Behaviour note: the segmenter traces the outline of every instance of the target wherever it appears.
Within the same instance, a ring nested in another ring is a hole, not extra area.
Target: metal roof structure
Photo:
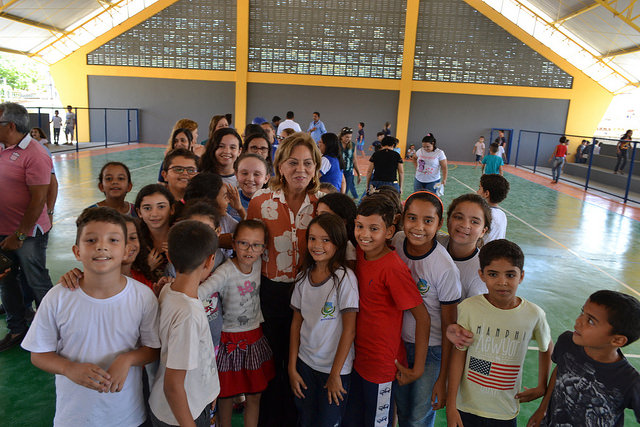
[[[640,0],[482,0],[487,4],[571,62],[611,92],[616,93],[626,92],[640,85]],[[0,51],[27,55],[51,64],[56,62],[158,0],[0,0]]]

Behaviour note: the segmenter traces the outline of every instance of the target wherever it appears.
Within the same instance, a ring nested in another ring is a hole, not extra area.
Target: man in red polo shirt
[[[46,210],[46,200],[52,172],[52,161],[44,147],[29,136],[29,117],[26,109],[17,103],[1,103],[0,108],[0,185],[3,189],[0,193],[0,250],[14,262],[10,273],[0,280],[0,296],[7,314],[7,325],[9,332],[0,342],[0,351],[6,350],[19,344],[26,333],[27,327],[23,295],[17,275],[20,270],[24,280],[32,291],[38,305],[52,285],[46,265],[46,250],[51,222]]]

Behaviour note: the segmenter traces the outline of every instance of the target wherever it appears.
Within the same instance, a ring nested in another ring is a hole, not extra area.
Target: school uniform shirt
[[[405,357],[404,348],[401,339],[403,312],[422,304],[422,299],[408,268],[394,250],[374,261],[367,261],[362,250],[357,247],[356,275],[358,283],[360,309],[357,316],[355,346],[356,356],[353,367],[364,380],[378,384],[386,383],[394,380],[397,369],[394,360],[402,361]]]
[[[640,374],[629,362],[619,349],[618,354],[621,359],[613,363],[603,363],[593,360],[585,353],[584,348],[574,343],[571,330],[559,336],[552,355],[552,360],[557,366],[556,380],[547,412],[541,426],[573,425],[578,426],[609,426],[616,427],[624,425],[624,408],[632,409],[637,422],[640,422]]]
[[[506,215],[504,211],[497,207],[491,207],[492,217],[491,225],[489,230],[483,238],[485,244],[491,241],[499,239],[504,239],[506,235],[507,221]]]
[[[162,422],[173,425],[179,425],[170,407],[164,392],[164,379],[167,368],[186,371],[184,386],[192,419],[196,419],[201,413],[218,395],[220,391],[214,348],[209,327],[202,303],[196,298],[192,298],[183,293],[172,290],[169,284],[162,289],[159,297],[160,307],[159,330],[160,339],[162,343],[159,368],[151,392],[149,403],[152,413]]]
[[[202,299],[217,292],[222,302],[223,332],[244,332],[253,330],[259,327],[260,323],[264,321],[260,306],[259,290],[260,282],[261,258],[253,264],[251,272],[247,274],[241,272],[230,258],[211,274],[198,288],[198,297]]]
[[[313,283],[307,272],[301,280],[297,281],[291,299],[291,307],[300,312],[303,318],[300,333],[300,346],[298,356],[303,362],[316,371],[329,374],[333,364],[343,328],[342,314],[346,312],[358,311],[359,303],[358,283],[354,272],[350,269],[340,268],[334,274],[321,283]],[[352,344],[348,355],[340,371],[340,375],[346,375],[351,373],[355,351]]]
[[[437,346],[442,345],[441,316],[441,305],[454,304],[460,302],[461,290],[459,272],[445,248],[434,239],[432,249],[427,253],[421,256],[415,257],[407,253],[406,245],[407,243],[405,233],[401,230],[393,237],[392,244],[399,256],[409,268],[415,284],[422,298],[430,317],[430,325],[429,346]],[[405,312],[403,317],[402,338],[405,342],[415,343],[415,332],[416,322],[411,312]]]
[[[340,168],[340,166],[338,158],[324,155],[321,160],[320,177],[320,181],[332,184],[340,192],[343,176],[343,172]]]
[[[106,371],[120,354],[134,350],[142,346],[161,348],[158,333],[158,305],[154,294],[148,287],[130,278],[126,278],[126,284],[122,291],[110,298],[98,299],[87,295],[82,289],[70,290],[59,285],[54,286],[44,297],[36,313],[34,320],[21,345],[25,350],[35,353],[55,352],[59,355],[74,362],[96,364]],[[53,422],[55,426],[139,426],[146,420],[146,413],[142,387],[142,367],[131,366],[122,390],[117,393],[102,393],[79,385],[63,375],[55,375],[56,395],[56,410]]]
[[[433,151],[429,152],[421,148],[416,151],[416,169],[415,178],[422,183],[430,183],[439,180],[441,177],[440,168],[441,170],[440,161],[447,159],[443,151],[437,148]]]
[[[483,142],[477,141],[474,146],[475,149],[473,154],[482,156],[484,154],[485,148],[485,143]]]
[[[394,182],[398,180],[398,164],[403,163],[401,155],[394,151],[389,149],[381,149],[381,150],[373,153],[369,160],[374,165],[374,169],[371,180],[375,181]]]
[[[505,310],[495,307],[481,294],[462,301],[458,307],[458,324],[474,333],[474,343],[467,348],[465,364],[457,397],[457,409],[483,417],[502,420],[511,420],[517,416],[520,408],[519,401],[513,396],[521,390],[522,369],[529,341],[534,338],[541,352],[547,351],[550,340],[550,332],[544,311],[536,305],[520,297],[521,303],[513,309]]]
[[[476,248],[470,256],[461,258],[456,258],[452,256],[452,259],[459,271],[461,287],[461,296],[460,301],[462,301],[469,297],[486,293],[488,292],[486,285],[480,277],[478,272],[480,268],[479,257],[479,249]],[[443,233],[438,233],[436,237],[439,243],[448,248],[449,240],[449,236]]]

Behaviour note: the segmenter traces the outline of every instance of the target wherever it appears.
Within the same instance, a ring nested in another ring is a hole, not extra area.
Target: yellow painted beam
[[[63,29],[44,23],[26,18],[14,15],[8,13],[0,12],[0,18],[6,19],[26,25],[49,31],[57,33],[64,33]]]
[[[627,6],[627,14],[624,14],[625,10],[619,11],[615,9],[612,5],[613,2],[605,0],[594,0],[599,4],[604,7],[608,10],[618,19],[619,19],[632,28],[638,32],[640,32],[640,25],[634,21],[631,17],[635,1]]]
[[[122,66],[92,65],[87,65],[86,70],[88,75],[112,76],[133,77],[160,78],[186,80],[196,80],[215,81],[234,82],[236,79],[236,72],[232,71],[204,70],[169,68],[161,68]]]
[[[249,0],[237,0],[237,14],[236,37],[236,71],[235,94],[235,109],[234,120],[235,127],[241,134],[245,127],[247,119],[247,84],[248,66],[249,44]]]
[[[568,14],[552,22],[553,25],[557,26],[562,24],[565,22],[586,12],[588,12],[600,6],[600,4],[596,2],[595,2],[590,5],[586,6]]]
[[[405,16],[405,34],[404,41],[402,69],[398,101],[396,129],[395,137],[399,139],[399,145],[401,152],[405,152],[407,146],[407,142],[413,80],[413,70],[419,11],[419,0],[407,0],[407,8]]]
[[[0,5],[0,11],[2,11],[9,8],[11,6],[21,0],[11,0],[2,5]]]
[[[371,78],[347,77],[293,74],[248,72],[248,83],[283,84],[314,86],[334,87],[368,89],[389,90],[399,90],[401,80]]]
[[[484,84],[468,83],[458,83],[427,81],[414,81],[412,88],[414,92],[427,92],[450,93],[479,95],[494,96],[560,99],[566,99],[570,98],[572,89],[534,87]]]
[[[0,52],[11,53],[9,54],[25,55],[30,57],[34,55],[28,52],[17,50],[6,48],[0,47]]]

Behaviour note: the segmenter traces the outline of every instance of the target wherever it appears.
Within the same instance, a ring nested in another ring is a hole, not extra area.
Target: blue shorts
[[[476,153],[475,157],[475,161],[478,162],[480,162],[482,160],[482,156],[481,155],[477,155]]]

